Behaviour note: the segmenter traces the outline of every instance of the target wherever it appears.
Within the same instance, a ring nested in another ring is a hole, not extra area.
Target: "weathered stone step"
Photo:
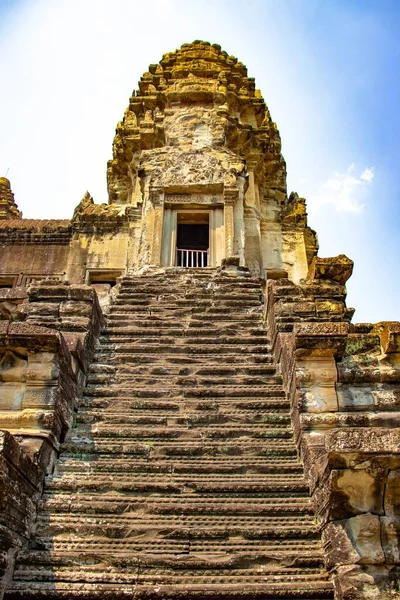
[[[168,515],[148,514],[144,522],[139,511],[127,512],[122,514],[89,512],[81,517],[92,521],[89,522],[108,525],[116,524],[133,525],[143,525],[151,527],[161,528],[165,526],[189,528],[202,528],[206,527],[229,528],[239,527],[248,528],[256,527],[265,528],[274,528],[303,526],[305,527],[318,528],[313,515],[309,512],[300,512],[288,515],[287,510],[280,514],[257,515],[257,519],[248,514],[239,515],[211,514],[182,515],[179,511],[175,514]],[[54,519],[58,522],[77,522],[73,510],[64,513],[54,512]],[[49,524],[50,513],[43,510],[38,514],[38,523]]]
[[[166,367],[170,365],[181,366],[195,365],[199,364],[224,366],[241,365],[246,364],[250,366],[265,365],[275,366],[273,362],[271,354],[259,353],[255,354],[251,353],[229,353],[214,355],[212,353],[206,354],[199,352],[195,354],[183,354],[172,353],[173,348],[169,348],[158,354],[151,347],[151,353],[144,350],[142,354],[136,353],[116,353],[110,350],[96,350],[93,364],[103,364],[107,360],[107,366],[118,368],[133,364],[138,365],[150,364],[156,366]]]
[[[182,491],[185,491],[185,485],[194,492],[203,491],[211,486],[214,491],[219,492],[232,486],[245,493],[278,491],[289,492],[303,491],[308,489],[302,473],[270,473],[265,474],[243,473],[186,473],[172,472],[168,473],[152,472],[134,472],[128,476],[122,471],[114,471],[104,472],[84,469],[80,471],[76,470],[48,478],[46,483],[49,489],[90,489],[97,484],[104,490],[104,486],[121,486],[125,488],[131,484],[143,486],[147,484],[154,486],[183,486]]]
[[[95,360],[106,355],[110,356],[110,359],[113,358],[112,354],[123,355],[127,353],[145,355],[154,353],[159,355],[161,359],[162,354],[171,352],[186,355],[207,354],[214,355],[217,361],[220,355],[234,354],[240,353],[242,358],[243,354],[262,354],[266,356],[270,356],[266,345],[257,345],[257,340],[252,340],[251,344],[243,343],[228,343],[232,341],[216,343],[206,338],[208,341],[204,343],[199,342],[195,345],[184,344],[178,345],[172,341],[167,345],[164,339],[162,345],[158,339],[152,344],[146,344],[137,342],[132,344],[122,343],[113,345],[105,343],[99,344],[95,355]]]
[[[141,327],[133,324],[122,326],[109,325],[103,330],[99,340],[121,341],[125,338],[160,338],[164,337],[177,338],[185,337],[190,339],[198,337],[202,338],[207,337],[212,337],[216,338],[223,337],[240,337],[244,338],[250,336],[264,340],[268,340],[264,329],[252,327],[243,332],[234,324],[222,327],[199,327],[201,328],[188,327],[168,328],[164,327],[158,328],[156,325],[152,327]]]
[[[188,413],[180,416],[172,415],[167,412],[159,411],[155,414],[142,413],[135,411],[133,415],[126,412],[112,412],[108,410],[101,410],[85,409],[78,412],[75,421],[79,424],[92,424],[105,422],[109,424],[152,425],[158,426],[163,425],[192,427],[223,424],[228,426],[234,424],[261,424],[283,426],[290,425],[290,418],[286,412],[276,413],[241,413],[238,411],[226,412],[221,410],[216,413],[208,411],[203,411],[200,413]]]
[[[254,456],[267,457],[288,456],[293,458],[297,456],[293,440],[272,438],[265,439],[263,443],[250,438],[244,438],[234,441],[228,439],[221,442],[207,440],[196,442],[188,440],[183,441],[166,439],[158,440],[156,445],[152,439],[139,442],[123,438],[113,441],[112,439],[96,437],[95,441],[91,438],[76,437],[62,444],[61,449],[69,455],[78,454],[99,454],[113,455],[123,458],[127,456],[135,456],[160,458],[164,457],[211,456]]]
[[[85,536],[81,537],[69,535],[67,540],[60,536],[48,538],[42,537],[37,540],[44,550],[63,550],[67,552],[73,550],[82,550],[104,554],[106,552],[118,553],[123,552],[149,554],[185,554],[189,552],[206,554],[214,552],[232,553],[237,552],[249,554],[259,554],[263,552],[279,553],[281,559],[286,555],[295,555],[299,553],[312,553],[321,557],[320,541],[312,538],[291,539],[287,538],[277,540],[272,538],[246,539],[186,539],[164,539],[160,538],[148,539],[140,539],[128,537],[123,539],[115,538],[111,540],[104,537],[92,537]]]
[[[175,386],[177,390],[188,387],[202,387],[227,386],[250,387],[257,386],[261,395],[265,388],[272,386],[276,387],[281,384],[281,379],[272,375],[265,377],[260,377],[256,375],[232,375],[224,377],[218,376],[202,377],[194,373],[185,373],[174,375],[164,373],[142,374],[120,373],[111,377],[108,373],[103,375],[95,374],[90,374],[88,378],[88,390],[96,389],[98,387],[102,390],[106,385],[111,389],[117,387],[120,389],[131,389],[131,385],[140,388],[145,387],[149,388],[163,386],[171,387]]]
[[[235,311],[225,316],[214,316],[206,314],[202,315],[195,315],[187,314],[182,323],[186,327],[211,327],[224,327],[239,326],[244,331],[248,328],[252,328],[256,326],[261,327],[259,312],[239,313]],[[112,306],[111,311],[107,316],[107,323],[112,326],[118,323],[122,326],[133,325],[142,327],[175,328],[177,327],[176,319],[174,315],[160,315],[141,313],[132,315],[130,312],[124,312]]]
[[[246,289],[255,289],[262,290],[265,282],[261,280],[257,280],[253,278],[233,279],[224,277],[198,278],[191,281],[186,278],[170,277],[155,277],[151,278],[143,278],[134,280],[124,279],[119,282],[119,286],[120,290],[133,289],[154,290],[157,294],[157,290],[165,288],[168,290],[173,289],[182,289],[186,291],[193,290],[195,292],[200,289],[214,290],[215,289],[231,289],[235,290]]]
[[[263,301],[263,294],[260,288],[250,288],[237,290],[233,288],[217,289],[198,288],[195,292],[188,292],[184,287],[180,288],[171,288],[169,285],[164,288],[157,288],[144,290],[130,289],[125,289],[120,291],[115,300],[119,300],[119,304],[129,303],[137,304],[149,302],[153,304],[173,304],[183,302],[194,306],[197,302],[206,304],[210,303],[217,304],[222,304],[233,301],[244,305],[261,305]]]
[[[149,297],[145,298],[137,297],[127,294],[125,295],[119,295],[114,301],[112,306],[121,308],[122,306],[133,312],[140,312],[148,309],[162,310],[171,309],[190,308],[199,312],[211,308],[215,311],[222,312],[235,308],[239,308],[243,311],[247,311],[261,308],[260,298],[252,297],[245,299],[237,299],[234,295],[220,299],[212,297],[201,297],[195,298],[181,297],[177,297],[172,294],[162,296],[158,299]]]
[[[183,290],[190,293],[190,290],[194,290],[194,294],[199,290],[231,289],[235,290],[248,289],[263,290],[262,282],[252,279],[235,280],[224,278],[218,278],[214,277],[210,280],[199,280],[196,286],[189,285],[185,279],[171,278],[164,278],[142,279],[138,279],[134,280],[124,279],[119,284],[121,291],[130,290],[135,291],[137,290],[146,292],[150,291],[156,294],[160,290]]]
[[[267,440],[271,438],[276,440],[285,439],[292,439],[292,432],[286,425],[270,424],[253,424],[246,426],[244,424],[208,425],[202,428],[188,428],[187,425],[163,427],[133,426],[123,426],[119,424],[110,424],[106,422],[101,422],[93,425],[80,424],[73,430],[70,440],[79,443],[79,438],[92,438],[95,442],[98,438],[107,439],[126,439],[160,441],[166,440],[195,441],[200,438],[206,440],[232,440],[244,438],[255,441],[259,439]]]
[[[208,411],[212,414],[219,410],[227,407],[245,411],[258,411],[273,412],[278,409],[287,409],[291,406],[285,396],[279,397],[250,397],[228,397],[208,398],[204,400],[193,398],[151,398],[135,399],[130,397],[126,398],[122,396],[97,397],[89,396],[82,399],[79,406],[83,408],[95,410],[102,409],[111,411],[111,412],[124,410],[127,414],[131,411],[149,411],[151,415],[154,410],[159,410],[176,411],[185,414],[195,411]]]
[[[273,493],[291,497],[306,491],[306,485],[294,481],[285,483],[255,484],[249,484],[246,488],[238,483],[222,484],[218,485],[212,482],[186,482],[178,482],[164,483],[156,480],[147,482],[141,481],[107,480],[103,477],[98,479],[87,476],[87,481],[83,475],[76,483],[70,478],[55,479],[48,484],[48,491],[78,493],[82,494],[94,492],[100,492],[104,495],[116,493],[132,494],[153,493],[160,495],[161,504],[166,497],[171,498],[179,496],[189,487],[193,487],[192,495],[194,499],[205,494],[223,495],[228,493],[241,494],[269,494]],[[259,528],[254,520],[254,527]]]
[[[57,464],[57,473],[72,472],[80,472],[84,470],[88,473],[98,472],[115,473],[121,472],[138,473],[163,473],[167,474],[174,473],[198,473],[227,474],[252,473],[256,474],[275,473],[292,473],[303,474],[303,466],[290,457],[285,456],[276,458],[271,457],[267,458],[250,456],[231,456],[225,459],[221,454],[216,461],[216,457],[188,457],[183,460],[175,457],[154,460],[150,457],[145,460],[136,459],[132,460],[128,457],[118,459],[117,461],[101,454],[95,458],[91,454],[71,459],[68,455],[63,454]]]
[[[167,584],[162,576],[153,578],[143,575],[139,580],[137,574],[133,575],[131,584],[125,583],[115,583],[115,577],[111,577],[111,583],[104,583],[104,576],[94,583],[83,583],[77,574],[77,582],[65,581],[65,575],[60,581],[54,573],[48,582],[13,582],[5,598],[9,600],[25,600],[29,598],[45,598],[49,600],[71,600],[77,598],[84,600],[92,600],[96,598],[111,598],[115,600],[129,600],[134,596],[135,600],[148,600],[156,598],[163,600],[203,600],[208,597],[217,600],[227,600],[234,598],[241,600],[277,600],[277,598],[285,600],[329,600],[333,598],[333,592],[332,583],[325,581],[290,581],[285,577],[280,576],[273,579],[267,576],[263,577],[264,581],[260,584],[260,575],[252,581],[246,578],[242,581],[230,580],[228,584],[223,578],[217,583],[215,578],[209,583],[198,583],[192,582],[190,576],[185,583],[180,584],[179,578],[172,577]],[[74,570],[70,578],[75,579]]]
[[[147,495],[130,493],[120,494],[113,492],[94,491],[74,493],[70,491],[58,490],[56,494],[45,491],[41,504],[41,509],[51,513],[90,514],[94,515],[111,513],[115,515],[135,514],[145,520],[148,515],[168,515],[177,516],[177,512],[183,516],[235,516],[251,516],[256,523],[258,516],[296,516],[305,514],[312,515],[313,509],[307,494],[283,494],[279,492],[275,494],[263,492],[258,498],[256,494],[238,494],[233,497],[209,494],[205,495],[182,494],[178,504],[176,495]]]
[[[254,578],[260,580],[260,569],[255,568],[257,560],[254,561],[255,567],[240,567],[239,560],[232,566],[232,560],[223,566],[223,558],[215,559],[214,566],[211,560],[204,556],[201,560],[194,559],[186,553],[179,557],[183,565],[182,569],[173,570],[173,559],[161,558],[157,561],[156,568],[151,569],[146,562],[143,580],[162,581],[177,581],[184,582],[194,578],[195,582],[219,581],[223,576],[240,581],[250,580]],[[53,554],[57,562],[59,575],[63,575],[62,579],[67,578],[75,579],[74,574],[79,573],[81,578],[84,573],[89,571],[94,573],[94,579],[100,581],[101,575],[105,578],[119,574],[120,563],[118,559],[108,561],[108,569],[104,572],[105,566],[95,562],[95,557],[86,552],[86,562],[77,560],[76,551],[72,551],[65,559],[55,551]],[[299,560],[299,566],[280,565],[277,561],[271,571],[263,571],[262,578],[274,580],[285,576],[291,581],[327,581],[328,577],[325,570],[310,566],[305,560]],[[120,572],[122,581],[127,581],[136,576],[138,571],[133,568],[138,566],[137,557],[126,560],[126,569]],[[22,553],[22,563],[16,572],[16,581],[21,581],[29,575],[32,569]],[[55,573],[43,567],[37,581],[48,579],[53,580]],[[49,552],[35,553],[43,565],[49,564]],[[68,566],[73,566],[74,570],[69,571]],[[253,561],[248,561],[251,565]]]
[[[100,336],[97,342],[97,347],[102,348],[107,347],[114,351],[130,351],[130,349],[138,344],[143,345],[163,345],[170,344],[175,348],[179,348],[191,352],[199,345],[206,347],[209,345],[216,345],[243,346],[250,347],[263,344],[263,348],[264,352],[269,351],[268,340],[266,336],[228,336],[224,333],[219,336],[214,334],[208,337],[192,337],[187,334],[174,337],[170,336],[168,331],[168,335],[156,336],[138,336],[132,335],[128,336],[122,335],[110,335]]]
[[[261,307],[258,305],[254,307],[232,306],[222,306],[217,303],[215,306],[200,306],[196,304],[192,306],[186,306],[166,305],[155,304],[151,306],[133,306],[125,303],[112,306],[110,310],[111,314],[120,316],[122,313],[129,314],[134,321],[142,319],[146,316],[150,316],[179,319],[186,319],[192,316],[197,319],[208,320],[214,321],[219,318],[224,321],[250,320],[259,321],[261,314]]]
[[[165,365],[143,364],[126,366],[122,365],[118,366],[101,363],[92,363],[89,372],[89,382],[92,377],[106,376],[122,378],[123,377],[146,374],[155,375],[180,375],[193,374],[206,376],[234,376],[241,375],[254,376],[273,377],[277,380],[281,381],[281,376],[276,374],[276,369],[274,365],[262,365],[236,364],[232,366],[220,364],[216,365],[212,364],[205,364],[199,361],[193,362],[184,366],[180,365],[170,364],[168,358]]]
[[[236,386],[229,384],[210,387],[206,386],[195,386],[191,387],[185,386],[179,387],[172,385],[168,387],[159,385],[153,389],[146,385],[141,387],[137,385],[133,387],[124,386],[122,391],[117,385],[111,384],[109,386],[89,385],[85,390],[84,398],[91,396],[104,398],[116,396],[122,399],[149,398],[159,398],[163,397],[172,399],[175,398],[218,398],[222,397],[237,398],[263,398],[272,397],[276,398],[285,396],[284,392],[281,386],[273,383],[266,383],[261,387],[258,385],[250,386],[238,385]]]

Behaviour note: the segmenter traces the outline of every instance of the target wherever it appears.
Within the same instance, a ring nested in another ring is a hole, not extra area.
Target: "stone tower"
[[[70,220],[22,219],[7,179],[0,178],[0,596],[10,600],[43,599],[220,599],[352,600],[399,598],[400,494],[400,323],[354,324],[346,300],[346,284],[354,265],[347,257],[319,258],[316,234],[308,227],[305,201],[295,193],[288,194],[279,133],[263,99],[243,64],[216,45],[197,41],[165,55],[143,75],[117,128],[107,172],[108,204],[96,204],[87,191]]]

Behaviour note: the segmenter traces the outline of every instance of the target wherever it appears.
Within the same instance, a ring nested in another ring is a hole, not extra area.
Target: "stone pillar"
[[[227,258],[233,256],[234,252],[234,205],[236,200],[238,196],[238,191],[237,187],[225,187],[224,192],[224,214],[225,236],[225,257]]]
[[[164,209],[164,195],[161,188],[153,188],[150,193],[150,198],[154,208],[154,218],[153,235],[151,257],[151,263],[156,266],[161,265],[161,255],[163,231]]]

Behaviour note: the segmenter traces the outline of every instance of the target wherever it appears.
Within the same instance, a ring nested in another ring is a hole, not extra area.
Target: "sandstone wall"
[[[353,325],[349,323],[353,311],[345,306],[345,282],[351,273],[352,263],[342,256],[335,259],[314,259],[307,281],[300,286],[284,279],[268,282],[266,319],[276,359],[279,364],[287,393],[291,400],[292,420],[298,447],[307,474],[317,516],[322,529],[327,565],[332,574],[338,599],[394,598],[399,593],[400,555],[399,469],[400,465],[400,362],[400,323],[363,324]]]
[[[102,324],[102,317],[95,291],[87,286],[76,286],[49,281],[44,285],[31,285],[25,294],[13,294],[14,308],[8,312],[15,320],[0,320],[0,539],[1,543],[0,560],[0,596],[1,598],[12,576],[15,555],[29,540],[33,531],[37,507],[42,491],[45,474],[52,471],[60,443],[65,439],[71,426],[79,395],[86,380],[86,375],[96,339]]]

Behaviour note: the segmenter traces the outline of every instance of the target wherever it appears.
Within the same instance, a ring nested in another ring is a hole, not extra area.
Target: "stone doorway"
[[[181,267],[205,267],[209,266],[209,249],[210,243],[209,216],[209,212],[182,212],[177,213],[176,257],[175,260],[175,265]]]
[[[219,266],[224,255],[224,223],[222,207],[209,208],[199,207],[184,207],[178,206],[164,209],[164,213],[161,260],[162,266],[176,266],[194,268]]]

